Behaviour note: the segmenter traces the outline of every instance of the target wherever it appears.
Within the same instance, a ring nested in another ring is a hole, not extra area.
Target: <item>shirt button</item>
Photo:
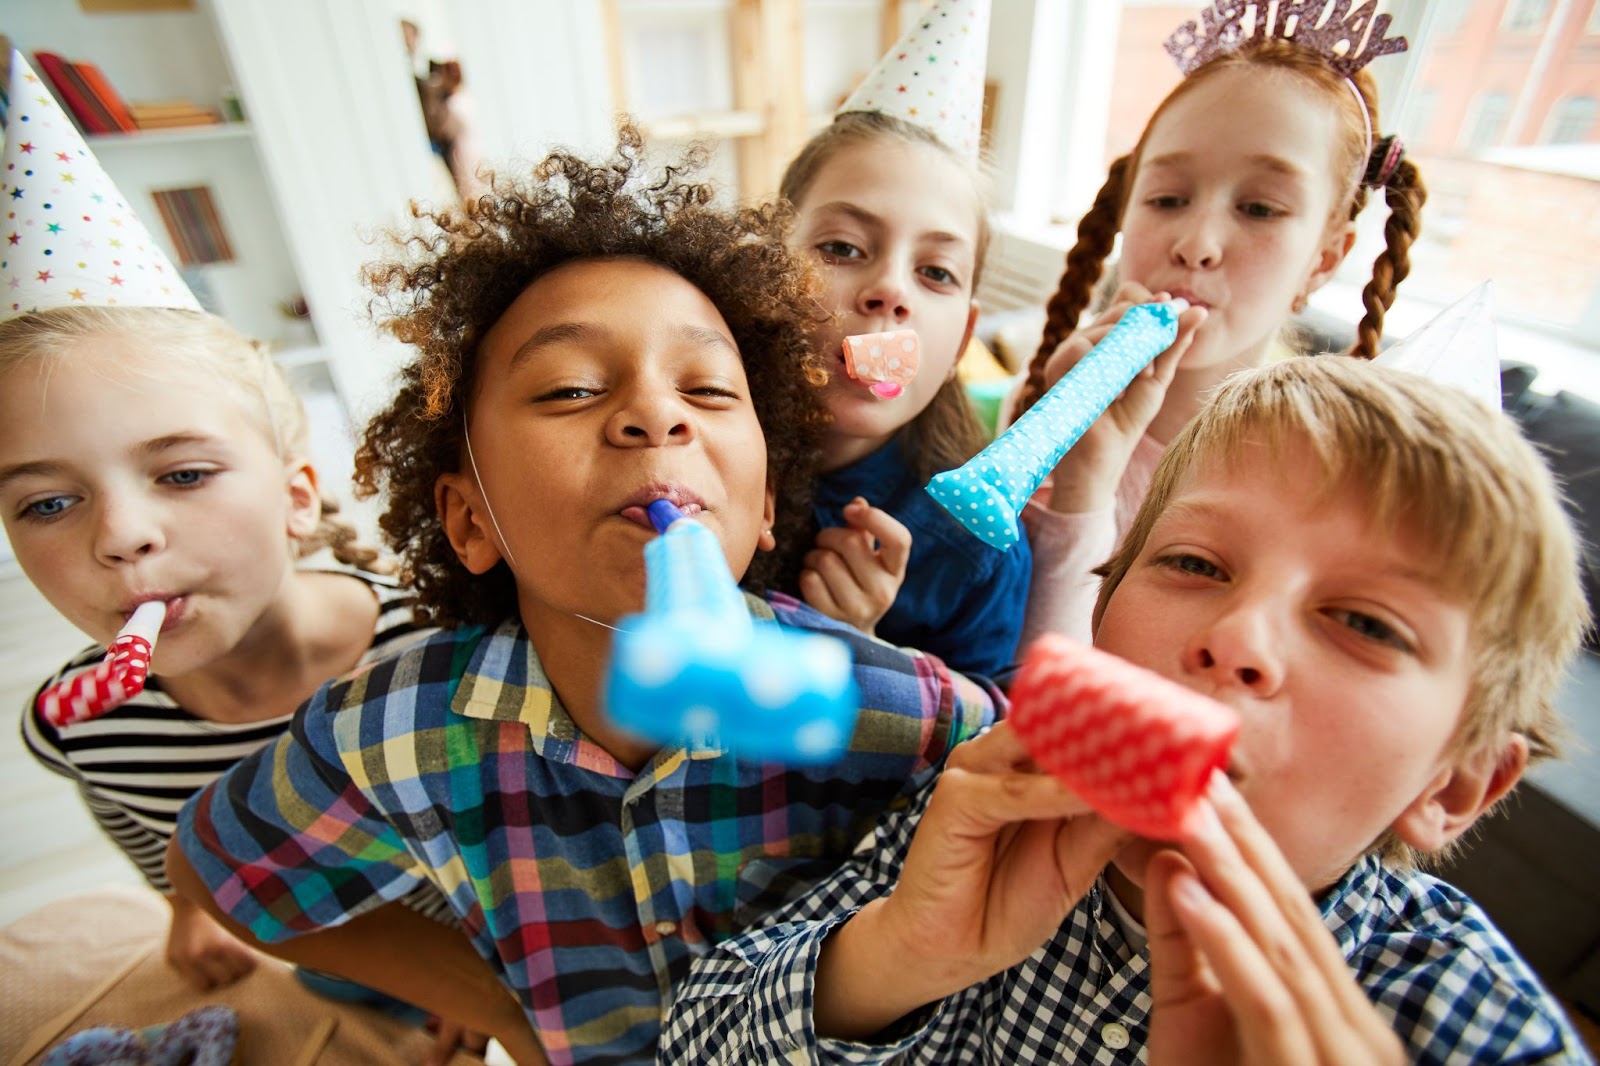
[[[1103,1043],[1112,1050],[1121,1050],[1127,1048],[1131,1042],[1129,1031],[1121,1023],[1111,1022],[1103,1026],[1101,1032]]]
[[[670,921],[660,921],[655,924],[655,930],[658,935],[664,937],[672,935],[676,930],[677,927],[675,923]]]

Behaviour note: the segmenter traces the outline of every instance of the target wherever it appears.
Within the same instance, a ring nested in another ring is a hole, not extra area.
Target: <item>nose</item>
[[[1183,225],[1173,242],[1171,252],[1173,264],[1188,269],[1213,269],[1222,263],[1222,242],[1216,223],[1206,215],[1198,213]]]
[[[108,495],[99,503],[94,547],[96,558],[109,565],[132,563],[157,553],[165,547],[165,533],[157,510],[150,502],[142,500],[133,494]]]
[[[690,443],[696,436],[692,413],[672,385],[664,383],[642,383],[628,391],[606,424],[607,439],[611,444],[621,447],[657,447]]]
[[[897,324],[903,324],[910,314],[909,301],[909,283],[904,276],[905,268],[888,257],[883,257],[857,294],[857,309],[861,314],[888,319]]]
[[[1260,697],[1271,697],[1282,686],[1285,674],[1285,662],[1280,642],[1288,627],[1276,625],[1269,610],[1260,603],[1238,603],[1205,624],[1191,638],[1183,650],[1184,670],[1194,676],[1208,678],[1219,690],[1243,688]]]

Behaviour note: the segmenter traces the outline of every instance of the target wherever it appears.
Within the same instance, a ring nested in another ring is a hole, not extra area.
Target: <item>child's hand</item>
[[[951,994],[1018,963],[1049,939],[1129,835],[1088,811],[1087,806],[1054,778],[1039,772],[1004,721],[985,734],[954,749],[924,813],[892,894],[865,907],[824,943],[817,977],[816,1024],[819,1034],[858,1039],[877,1032],[910,1011]]]
[[[1050,508],[1061,513],[1082,513],[1108,506],[1136,445],[1160,411],[1178,365],[1208,311],[1197,307],[1186,310],[1178,318],[1178,334],[1173,344],[1148,364],[1064,456],[1053,473]],[[1111,304],[1088,325],[1078,329],[1059,345],[1046,364],[1044,379],[1046,388],[1053,386],[1107,335],[1131,306],[1166,299],[1167,293],[1153,293],[1134,282],[1125,282],[1117,291]]]
[[[906,527],[889,514],[858,497],[845,506],[843,513],[848,526],[823,529],[818,535],[815,547],[806,554],[798,583],[804,601],[820,613],[853,626],[869,635],[894,602],[905,577],[912,537]]]
[[[258,962],[256,953],[236,938],[205,911],[191,901],[176,895],[168,895],[167,900],[173,911],[166,946],[166,959],[192,987],[203,992],[227,986],[253,971]]]
[[[1208,794],[1218,818],[1183,848],[1183,855],[1166,851],[1152,858],[1145,876],[1145,916],[1150,945],[1152,1002],[1149,1063],[1158,1064],[1403,1063],[1408,1060],[1400,1041],[1361,990],[1307,890],[1232,785],[1218,773]]]

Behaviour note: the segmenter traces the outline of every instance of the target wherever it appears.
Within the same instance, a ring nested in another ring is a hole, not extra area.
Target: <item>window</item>
[[[1496,90],[1481,94],[1472,107],[1472,118],[1464,126],[1461,144],[1466,151],[1478,152],[1497,145],[1505,131],[1511,114],[1512,100],[1508,93]]]
[[[1424,89],[1413,94],[1406,106],[1399,125],[1402,135],[1412,144],[1422,146],[1430,143],[1434,120],[1438,107],[1438,92],[1431,89]]]
[[[1512,0],[1507,6],[1502,28],[1507,32],[1531,34],[1541,31],[1548,12],[1548,0]]]
[[[1542,142],[1549,144],[1577,144],[1589,141],[1597,107],[1594,97],[1578,96],[1563,100],[1553,109]]]

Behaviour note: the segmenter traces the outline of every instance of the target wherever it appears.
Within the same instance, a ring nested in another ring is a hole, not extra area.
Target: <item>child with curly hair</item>
[[[664,1006],[692,960],[837,864],[915,775],[993,719],[998,694],[953,675],[934,659],[885,646],[780,594],[746,597],[752,616],[838,636],[850,647],[864,710],[851,748],[835,765],[805,769],[743,761],[723,752],[653,747],[607,723],[599,693],[616,623],[644,605],[647,505],[666,498],[715,532],[733,572],[757,589],[798,559],[823,411],[806,328],[814,312],[810,272],[785,249],[785,213],[769,208],[726,213],[707,206],[712,192],[680,168],[646,181],[637,131],[624,127],[616,156],[597,164],[557,151],[524,184],[502,181],[466,215],[442,211],[411,245],[419,257],[372,270],[392,331],[418,349],[395,400],[369,424],[357,458],[361,487],[390,493],[382,527],[401,552],[427,615],[448,629],[416,649],[322,689],[301,712],[290,735],[189,803],[168,863],[175,885],[274,953],[371,984],[499,1040],[519,1062],[610,1063],[653,1057]],[[470,947],[383,903],[428,880],[445,892],[471,941]]]
[[[1132,383],[1057,465],[1049,488],[1023,510],[1035,550],[1035,570],[1021,642],[1053,629],[1087,642],[1097,582],[1090,571],[1108,556],[1139,507],[1160,454],[1227,375],[1268,360],[1274,339],[1338,269],[1354,241],[1354,222],[1373,191],[1382,190],[1389,208],[1385,250],[1374,262],[1353,356],[1375,357],[1385,312],[1409,269],[1408,249],[1418,234],[1426,189],[1397,137],[1380,137],[1376,82],[1361,62],[1405,44],[1397,38],[1349,59],[1303,26],[1287,37],[1256,24],[1252,36],[1220,30],[1243,6],[1206,12],[1209,37],[1195,45],[1193,22],[1180,29],[1167,43],[1187,75],[1156,109],[1133,152],[1115,161],[1089,213],[1082,220],[1016,405],[1020,414],[1103,338],[1130,305],[1168,295],[1189,300],[1177,341]],[[1119,288],[1101,315],[1080,326],[1080,319],[1120,232]]]

